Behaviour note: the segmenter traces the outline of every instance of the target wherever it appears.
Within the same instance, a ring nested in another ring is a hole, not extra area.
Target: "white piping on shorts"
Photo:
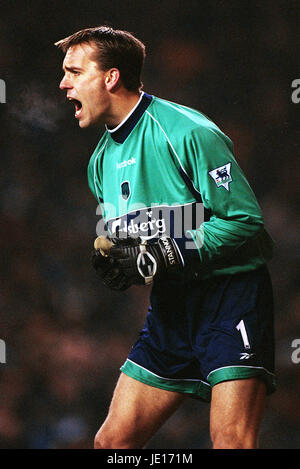
[[[211,371],[207,376],[207,380],[208,380],[210,375],[215,372],[224,369],[231,368],[240,368],[255,369],[259,369],[264,371],[269,374],[273,376],[275,376],[275,374],[268,371],[266,368],[262,367],[251,366],[243,365],[228,365],[230,366],[221,367]]]
[[[196,382],[200,382],[210,387],[209,383],[207,383],[204,381],[200,379],[190,379],[178,378],[178,379],[162,377],[156,374],[140,365],[127,358],[127,362],[128,361],[139,367],[144,370],[156,377],[162,379],[170,381],[185,381]]]

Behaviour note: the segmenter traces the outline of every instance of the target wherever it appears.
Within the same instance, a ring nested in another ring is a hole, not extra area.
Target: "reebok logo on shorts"
[[[241,353],[240,360],[246,360],[251,358],[255,356],[255,354],[253,353]]]

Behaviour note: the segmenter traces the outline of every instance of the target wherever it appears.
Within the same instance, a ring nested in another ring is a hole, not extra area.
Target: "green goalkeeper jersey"
[[[265,230],[261,211],[257,201],[241,169],[234,158],[232,142],[211,120],[196,110],[142,93],[139,102],[123,122],[113,130],[106,129],[91,158],[88,167],[88,182],[91,190],[100,205],[105,227],[111,235],[141,236],[146,239],[169,235],[175,238],[185,262],[193,261],[203,278],[254,270],[271,258],[273,242]]]

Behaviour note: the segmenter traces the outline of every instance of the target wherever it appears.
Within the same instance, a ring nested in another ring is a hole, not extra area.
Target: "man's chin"
[[[95,120],[82,119],[78,121],[78,123],[80,128],[87,128],[89,127],[93,128],[100,127],[98,126],[102,124]]]
[[[91,125],[87,120],[83,119],[81,121],[80,119],[78,123],[80,128],[85,128],[90,126]]]

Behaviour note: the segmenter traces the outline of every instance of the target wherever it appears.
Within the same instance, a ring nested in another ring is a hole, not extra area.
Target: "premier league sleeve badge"
[[[222,186],[228,191],[230,190],[229,185],[232,181],[231,172],[231,162],[214,169],[211,171],[209,171],[209,175],[212,177],[216,184],[218,188]]]

